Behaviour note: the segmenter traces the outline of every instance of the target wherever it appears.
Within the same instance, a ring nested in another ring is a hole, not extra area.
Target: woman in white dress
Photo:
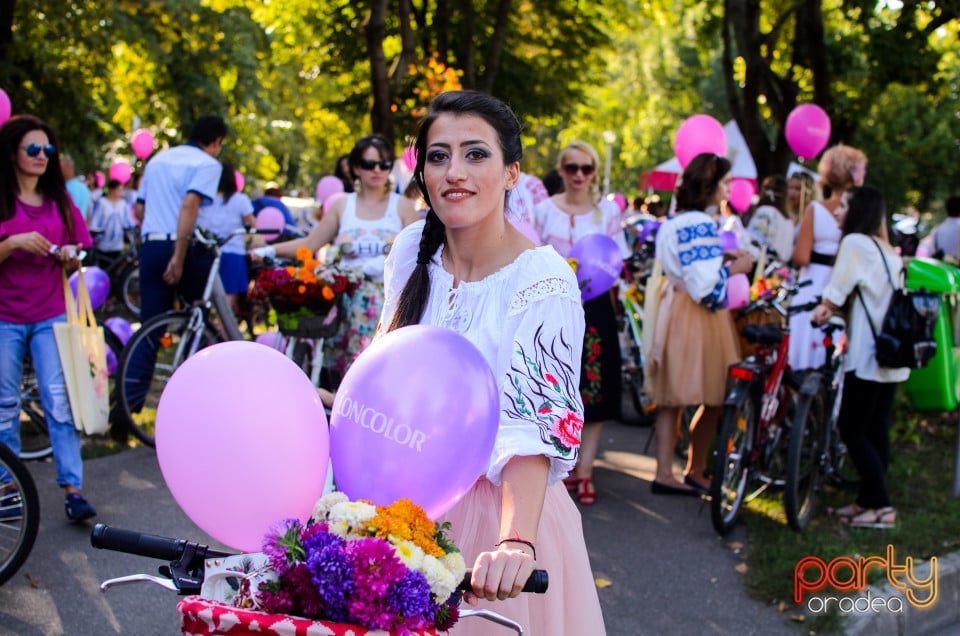
[[[790,304],[795,305],[807,304],[819,298],[829,279],[841,237],[841,230],[836,214],[840,207],[843,194],[849,188],[863,183],[867,159],[861,151],[850,146],[838,145],[827,150],[820,161],[819,172],[825,197],[823,201],[810,201],[801,220],[796,243],[793,253],[793,264],[801,268],[798,277],[799,282],[810,280],[811,284],[801,288]],[[790,335],[789,364],[794,370],[817,369],[825,363],[825,350],[822,330],[811,325],[811,312],[794,312],[790,318]]]
[[[522,623],[527,634],[556,636],[606,633],[583,536],[581,517],[561,481],[576,463],[583,420],[578,385],[584,321],[577,281],[569,265],[550,246],[537,247],[504,218],[505,194],[517,184],[522,153],[519,121],[506,105],[492,97],[470,91],[452,91],[435,97],[416,139],[417,161],[414,175],[430,208],[425,220],[401,231],[387,260],[385,275],[386,302],[381,327],[387,331],[414,324],[430,324],[454,329],[478,347],[490,365],[501,393],[499,428],[487,471],[443,518],[452,523],[452,536],[472,570],[472,592],[480,604]],[[545,595],[520,594],[521,586],[536,566],[547,570],[552,583]],[[490,626],[480,621],[461,621],[452,634],[490,634]]]
[[[362,270],[366,281],[352,296],[345,299],[344,313],[346,317],[337,333],[324,341],[324,366],[335,374],[331,385],[336,386],[356,357],[372,340],[383,305],[383,274],[384,260],[397,233],[407,225],[420,219],[410,199],[392,191],[390,177],[395,155],[392,144],[384,136],[375,134],[359,138],[348,156],[350,170],[355,177],[355,190],[334,202],[306,237],[255,249],[254,253],[264,257],[276,255],[293,259],[299,246],[307,246],[314,254],[327,244],[332,244],[327,256],[328,260],[337,260],[341,265]]]

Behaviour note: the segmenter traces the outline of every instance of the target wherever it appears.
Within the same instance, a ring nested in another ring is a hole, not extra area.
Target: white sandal
[[[851,527],[879,529],[887,529],[894,528],[896,524],[896,510],[890,506],[878,509],[866,509],[855,516],[845,519],[841,519],[841,522]]]

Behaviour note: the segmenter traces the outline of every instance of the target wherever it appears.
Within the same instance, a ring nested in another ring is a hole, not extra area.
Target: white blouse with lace
[[[500,394],[500,424],[486,477],[499,486],[504,466],[514,456],[544,455],[550,459],[549,484],[564,478],[577,462],[584,413],[579,390],[579,376],[584,328],[584,318],[577,281],[569,265],[549,246],[526,250],[512,263],[480,281],[453,283],[453,277],[441,265],[442,246],[428,265],[431,284],[429,298],[420,323],[450,328],[472,342],[481,352],[492,369]],[[402,290],[414,268],[424,221],[407,226],[397,237],[385,264],[385,305],[380,325],[389,325]]]

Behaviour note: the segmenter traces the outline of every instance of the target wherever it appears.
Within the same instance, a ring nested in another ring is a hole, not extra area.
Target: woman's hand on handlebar
[[[472,592],[465,593],[464,600],[471,605],[477,605],[479,597],[490,601],[517,597],[521,592],[524,585],[535,569],[535,560],[532,554],[521,545],[504,544],[500,549],[481,553],[477,558],[472,569]]]
[[[829,306],[824,303],[822,303],[814,307],[810,321],[817,325],[822,325],[828,320],[833,313],[833,311]]]

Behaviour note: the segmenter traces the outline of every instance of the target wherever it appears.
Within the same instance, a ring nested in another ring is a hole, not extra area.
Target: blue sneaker
[[[18,492],[11,492],[0,497],[0,521],[12,521],[22,519],[22,501]]]
[[[66,496],[65,504],[66,514],[69,519],[74,522],[81,521],[96,516],[96,511],[79,493],[72,493]]]

